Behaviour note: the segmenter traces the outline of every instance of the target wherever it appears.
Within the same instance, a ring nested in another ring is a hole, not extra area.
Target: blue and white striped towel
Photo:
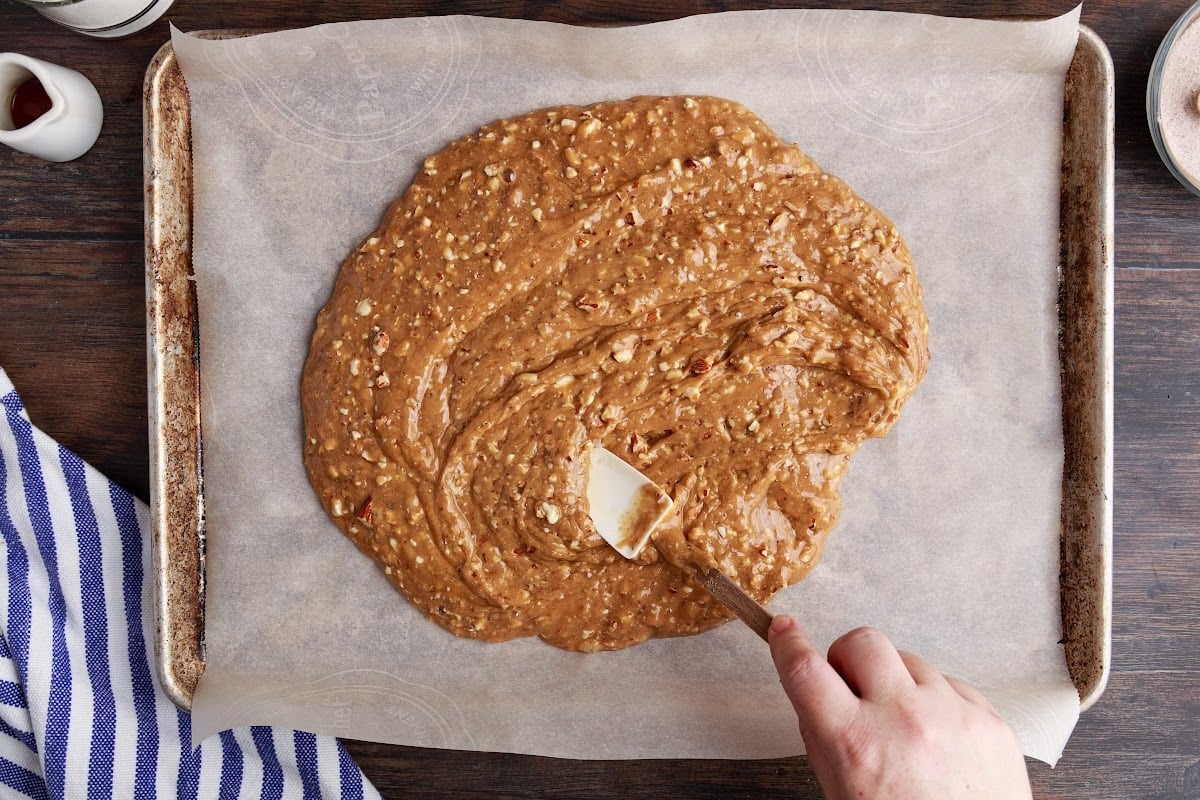
[[[0,578],[0,602],[0,797],[59,798],[378,798],[378,794],[336,739],[274,728],[256,727],[227,731],[193,749],[188,715],[175,707],[161,690],[151,659],[154,626],[150,584],[147,507],[32,426],[18,396],[4,371],[0,369]]]

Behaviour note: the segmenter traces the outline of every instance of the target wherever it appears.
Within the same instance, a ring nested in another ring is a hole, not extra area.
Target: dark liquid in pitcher
[[[34,77],[30,77],[18,86],[12,96],[11,103],[11,115],[14,129],[25,127],[39,118],[51,109],[52,102],[41,83]]]

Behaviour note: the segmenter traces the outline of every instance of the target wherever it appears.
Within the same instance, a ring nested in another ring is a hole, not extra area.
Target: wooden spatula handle
[[[765,641],[768,637],[768,630],[773,618],[770,612],[746,593],[742,588],[720,571],[714,568],[698,570],[698,574],[706,589]]]

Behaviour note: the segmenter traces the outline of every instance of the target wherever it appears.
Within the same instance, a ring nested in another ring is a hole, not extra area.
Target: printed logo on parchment
[[[239,84],[254,116],[273,133],[335,160],[361,163],[383,159],[404,145],[435,137],[452,123],[464,107],[467,87],[479,56],[473,36],[461,26],[471,26],[469,20],[440,17],[370,23],[370,43],[359,33],[365,24],[325,25],[311,30],[310,43],[296,48],[270,36],[250,38],[229,49],[222,71]],[[396,28],[395,36],[377,35],[388,26]]]
[[[868,136],[907,152],[932,152],[951,148],[973,137],[1000,127],[1019,113],[1031,95],[1035,71],[1044,67],[1055,48],[1024,27],[1015,38],[965,45],[951,33],[957,20],[934,17],[922,17],[915,41],[912,31],[866,37],[854,13],[808,12],[796,27],[795,51],[816,91],[831,90],[838,102],[826,108],[835,123],[855,133]],[[906,66],[906,61],[923,80],[897,79],[893,65]],[[969,94],[962,91],[965,77],[970,86]]]
[[[437,690],[379,670],[357,669],[337,672],[318,680],[293,686],[284,691],[272,692],[273,698],[256,698],[252,695],[238,700],[237,716],[243,720],[275,720],[286,706],[299,706],[321,715],[321,734],[386,740],[399,738],[422,746],[455,749],[473,749],[474,743],[461,710],[453,700]],[[369,720],[356,715],[355,708],[366,705],[373,709]]]

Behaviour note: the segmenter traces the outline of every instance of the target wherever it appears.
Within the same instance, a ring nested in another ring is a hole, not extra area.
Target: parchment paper
[[[386,205],[404,190],[424,156],[493,119],[558,104],[582,104],[640,94],[709,93],[739,100],[892,217],[913,251],[930,318],[932,367],[892,433],[861,448],[843,485],[843,515],[818,568],[770,606],[801,618],[821,647],[855,625],[874,625],[945,670],[980,685],[1017,731],[1026,754],[1054,763],[1078,718],[1078,702],[1059,641],[1058,551],[1062,452],[1055,310],[1063,78],[1076,42],[1078,10],[1055,20],[1033,23],[985,22],[879,12],[782,11],[729,13],[630,28],[606,29],[463,17],[349,23],[228,41],[172,36],[191,94],[195,175],[193,256],[200,301],[207,550],[206,670],[194,700],[195,740],[234,725],[273,724],[401,744],[586,758],[757,758],[800,753],[798,730],[761,641],[737,622],[700,636],[651,642],[619,653],[564,653],[533,639],[493,645],[455,638],[418,614],[326,518],[304,476],[298,381],[313,324],[344,257],[378,224]]]

